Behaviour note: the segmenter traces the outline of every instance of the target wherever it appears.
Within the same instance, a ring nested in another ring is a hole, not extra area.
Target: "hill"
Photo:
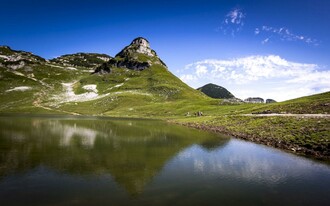
[[[215,84],[209,83],[197,89],[198,90],[202,92],[208,96],[212,98],[226,99],[230,98],[234,98],[234,95],[225,88],[217,85]]]

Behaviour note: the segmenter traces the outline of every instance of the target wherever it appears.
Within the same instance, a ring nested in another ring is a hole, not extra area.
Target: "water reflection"
[[[72,204],[87,205],[204,205],[263,205],[324,205],[328,203],[330,190],[330,166],[319,163],[256,144],[172,125],[157,121],[94,119],[6,117],[0,117],[0,202],[6,205],[23,205],[28,202],[34,205],[41,204],[68,205]]]
[[[31,119],[27,118],[0,118],[1,136],[1,144],[4,148],[0,157],[1,165],[0,173],[2,177],[17,172],[27,171],[40,166],[46,166],[55,170],[72,174],[87,175],[100,175],[109,174],[132,195],[138,194],[142,192],[144,187],[162,168],[166,163],[169,160],[182,150],[194,144],[199,144],[203,145],[206,142],[215,142],[220,145],[227,142],[228,138],[221,137],[180,127],[166,125],[162,122],[156,121],[107,120],[101,119],[59,119],[35,118]]]

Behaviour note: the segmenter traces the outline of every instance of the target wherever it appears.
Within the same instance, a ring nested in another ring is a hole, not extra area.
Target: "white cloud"
[[[200,77],[207,73],[208,71],[206,66],[202,65],[197,65],[196,68],[196,74],[199,78]]]
[[[265,39],[260,43],[264,44],[268,43],[270,38],[267,38]]]
[[[245,18],[245,14],[239,9],[236,8],[229,12],[226,16],[227,18],[226,17],[227,22],[227,24],[229,19],[232,24],[237,24],[239,25],[243,23],[243,19]]]
[[[244,25],[244,20],[246,16],[246,15],[242,10],[238,8],[234,8],[234,9],[227,13],[227,14],[224,19],[220,28],[225,35],[229,34],[230,35],[235,36],[235,34],[241,30]]]
[[[185,75],[181,75],[180,78],[183,82],[187,82],[194,81],[198,79],[196,76],[189,74],[183,74]]]
[[[264,44],[268,43],[271,40],[291,41],[298,41],[306,43],[310,45],[318,46],[319,45],[319,41],[315,39],[310,38],[306,36],[300,35],[298,35],[292,32],[288,29],[284,27],[278,28],[276,28],[268,26],[263,26],[259,28],[256,28],[254,32],[256,36],[257,35],[262,35],[267,37],[260,43]]]
[[[263,98],[272,98],[281,101],[307,95],[330,90],[330,71],[322,71],[318,65],[314,64],[308,64],[289,61],[273,54],[267,56],[249,56],[244,58],[240,58],[228,60],[223,60],[209,59],[193,63],[188,65],[182,70],[179,73],[181,80],[196,88],[210,82],[226,87],[228,89],[238,97],[243,99],[252,96],[259,96]]]

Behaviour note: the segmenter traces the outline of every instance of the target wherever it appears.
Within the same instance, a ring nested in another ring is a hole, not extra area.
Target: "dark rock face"
[[[266,99],[266,103],[276,103],[276,101],[272,99]]]
[[[264,99],[259,97],[250,97],[244,100],[244,101],[248,103],[264,103]]]
[[[204,86],[197,89],[198,90],[202,92],[208,96],[213,98],[217,98],[224,99],[234,98],[234,95],[227,90],[226,88],[213,84],[206,84],[208,85],[204,85]]]
[[[131,60],[128,58],[124,58],[126,59],[120,60],[113,59],[108,62],[108,64],[112,67],[125,68],[133,70],[141,71],[145,69],[150,67],[151,65],[147,62],[142,62]]]
[[[95,70],[92,74],[98,73],[100,74],[111,73],[111,69],[107,63],[104,63],[102,64],[95,69]]]

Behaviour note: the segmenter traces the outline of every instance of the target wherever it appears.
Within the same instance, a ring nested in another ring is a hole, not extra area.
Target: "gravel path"
[[[242,116],[247,116],[264,117],[280,116],[287,117],[294,117],[311,118],[330,118],[330,114],[279,114],[273,113],[275,114],[245,114]]]

